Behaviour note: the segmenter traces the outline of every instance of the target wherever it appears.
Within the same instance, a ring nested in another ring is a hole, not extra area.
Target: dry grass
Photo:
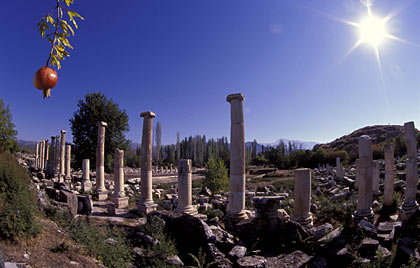
[[[35,238],[15,243],[4,241],[0,241],[0,246],[4,251],[6,255],[6,260],[10,262],[24,263],[30,265],[30,267],[56,268],[57,267],[104,267],[94,262],[96,261],[92,258],[84,255],[84,250],[73,241],[69,236],[64,234],[62,230],[59,229],[55,223],[49,220],[41,219],[43,227],[43,231]],[[28,259],[23,258],[25,253],[29,255]],[[79,265],[75,263],[71,264],[72,261],[78,263]]]

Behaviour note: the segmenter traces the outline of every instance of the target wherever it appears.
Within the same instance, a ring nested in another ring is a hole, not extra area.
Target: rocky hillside
[[[351,151],[351,149],[357,147],[358,141],[358,137],[365,135],[370,136],[373,140],[373,144],[378,144],[387,140],[393,138],[404,135],[404,127],[400,125],[377,125],[373,126],[367,126],[360,129],[356,130],[349,134],[341,137],[337,139],[332,142],[325,144],[316,145],[314,148],[315,149],[319,147],[329,150],[342,150]]]

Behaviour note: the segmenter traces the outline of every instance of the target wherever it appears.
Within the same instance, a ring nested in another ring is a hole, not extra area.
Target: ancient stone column
[[[116,208],[124,208],[128,207],[128,197],[125,197],[124,186],[124,151],[117,148],[116,148],[114,152],[114,194],[112,200],[115,205]]]
[[[416,139],[416,133],[414,125],[414,122],[408,122],[404,124],[404,135],[405,133],[407,152],[408,158],[406,161],[406,185],[404,201],[402,206],[403,214],[404,212],[403,219],[406,220],[418,209],[418,205],[416,201],[416,196],[418,180],[418,158]]]
[[[190,159],[180,159],[178,165],[179,169],[178,178],[178,206],[175,211],[178,212],[192,215],[196,215],[197,211],[192,205],[192,164]]]
[[[105,200],[108,198],[108,194],[105,187],[105,172],[104,168],[105,154],[105,131],[107,126],[107,122],[100,122],[97,124],[98,128],[97,142],[96,161],[96,193],[98,197],[98,200]]]
[[[294,196],[295,200],[294,205],[294,214],[291,220],[299,223],[305,227],[312,227],[313,223],[312,220],[312,216],[310,211],[311,199],[311,176],[310,169],[305,168],[295,169],[295,183]]]
[[[153,201],[152,194],[152,145],[153,123],[153,118],[157,116],[151,111],[143,112],[140,116],[144,118],[143,123],[143,128],[141,150],[141,195],[139,200],[136,205],[137,205],[139,215],[140,214],[146,214],[152,211],[156,210],[157,206]]]
[[[40,158],[39,151],[39,143],[36,143],[35,152],[36,153],[35,156],[35,168],[39,168],[39,156]]]
[[[380,177],[380,162],[378,161],[373,161],[373,173],[372,178],[373,176],[372,183],[372,191],[373,195],[379,195],[380,193],[379,187]]]
[[[359,137],[359,160],[358,183],[358,199],[357,210],[355,214],[355,219],[358,220],[362,219],[366,216],[369,220],[373,220],[373,212],[371,208],[372,204],[372,184],[373,166],[372,143],[370,137],[366,135],[362,135],[364,136]]]
[[[391,144],[387,144],[384,146],[385,162],[385,172],[384,191],[384,206],[390,207],[393,203],[394,185],[394,144],[390,143]]]
[[[42,173],[43,171],[43,165],[44,151],[45,153],[44,148],[44,140],[41,140],[40,143],[40,169]]]
[[[60,152],[60,167],[59,182],[64,182],[65,176],[65,138],[66,132],[65,130],[61,130],[61,135]]]
[[[340,157],[337,157],[336,160],[336,174],[337,178],[342,179],[344,178],[344,169],[342,163],[341,165]]]
[[[71,181],[71,145],[66,145],[65,163],[65,179]]]
[[[243,104],[244,96],[241,93],[228,95],[226,100],[231,104],[231,136],[230,143],[231,141],[230,152],[230,177],[229,184],[230,188],[229,201],[227,207],[227,218],[234,223],[247,218],[244,210],[245,208],[245,144],[244,121]]]
[[[54,176],[54,172],[55,158],[55,136],[51,136],[50,157],[49,155],[49,168],[48,172],[50,176]]]
[[[85,192],[90,191],[92,188],[92,184],[90,180],[90,160],[88,159],[83,159],[83,167],[82,184],[82,191]]]
[[[60,159],[61,155],[60,154],[60,136],[57,135],[55,141],[55,157],[54,172],[54,176],[58,174],[59,173]]]

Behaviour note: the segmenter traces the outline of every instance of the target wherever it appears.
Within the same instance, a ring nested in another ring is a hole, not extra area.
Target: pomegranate
[[[43,90],[43,98],[50,98],[50,90],[56,85],[58,78],[56,71],[48,67],[43,66],[36,73],[34,77],[34,84],[37,89],[42,90]]]

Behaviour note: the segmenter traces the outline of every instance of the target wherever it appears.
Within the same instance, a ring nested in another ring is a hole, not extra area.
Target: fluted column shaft
[[[385,172],[384,191],[384,206],[392,206],[393,202],[394,184],[394,144],[390,143],[391,144],[386,144],[384,148],[385,160]]]
[[[244,211],[245,207],[245,144],[244,121],[243,105],[244,97],[242,94],[232,94],[227,96],[227,100],[231,105],[231,136],[230,143],[231,141],[230,152],[230,177],[229,184],[230,188],[229,201],[227,207],[227,217],[234,219],[245,219],[246,215]]]
[[[105,133],[107,125],[107,123],[105,122],[100,122],[96,125],[98,126],[97,141],[96,162],[96,192],[101,193],[105,192],[106,191],[105,186],[105,172],[104,168],[105,154]]]

